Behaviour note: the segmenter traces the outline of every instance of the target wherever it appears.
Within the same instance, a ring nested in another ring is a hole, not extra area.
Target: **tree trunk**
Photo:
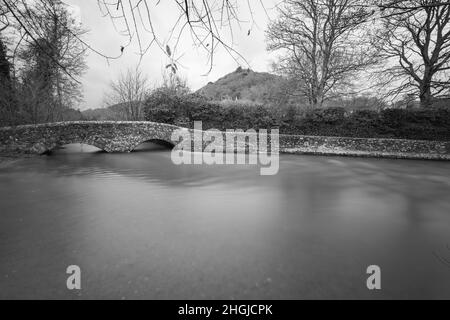
[[[432,97],[431,93],[431,89],[429,85],[430,84],[425,83],[420,86],[420,94],[419,96],[420,100],[420,104],[421,108],[427,108],[431,106],[431,101]]]

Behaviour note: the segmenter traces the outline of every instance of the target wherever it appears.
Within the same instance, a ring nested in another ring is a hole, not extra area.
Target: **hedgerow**
[[[180,96],[162,91],[157,91],[148,98],[145,104],[145,120],[179,125],[192,128],[194,121],[202,121],[203,129],[215,128],[220,130],[233,129],[265,129],[278,128],[280,132],[286,134],[378,138],[396,138],[426,140],[445,140],[450,141],[450,108],[410,109],[386,109],[379,111],[369,110],[349,111],[341,107],[324,108],[308,111],[291,109],[281,110],[252,103],[246,104],[240,102],[235,104],[210,101],[198,94],[191,94]]]

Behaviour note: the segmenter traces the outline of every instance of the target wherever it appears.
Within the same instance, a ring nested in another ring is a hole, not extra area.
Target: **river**
[[[67,152],[63,150],[50,155],[19,160],[0,169],[0,298],[204,299],[415,298],[450,298],[450,162],[288,155],[281,155],[279,174],[272,176],[260,176],[257,165],[173,165],[168,150],[144,150],[127,154],[113,154],[94,152]],[[66,289],[66,267],[77,264],[81,269],[81,290]],[[381,290],[368,290],[366,267],[377,264],[381,270]]]

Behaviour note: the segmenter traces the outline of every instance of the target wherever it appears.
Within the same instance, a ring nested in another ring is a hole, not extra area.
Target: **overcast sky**
[[[274,8],[275,0],[263,0],[264,7],[257,1],[252,1],[251,15],[246,1],[237,1],[241,6],[239,10],[240,18],[244,21],[233,27],[234,48],[247,60],[250,68],[256,71],[270,71],[270,65],[274,58],[274,54],[266,52],[265,47],[264,34],[269,18],[274,17],[276,12]],[[125,48],[124,53],[119,59],[107,62],[105,58],[95,53],[90,51],[87,58],[88,69],[82,79],[84,91],[84,102],[80,105],[80,109],[96,108],[105,106],[103,100],[111,81],[117,78],[120,73],[137,66],[140,60],[139,49],[136,36],[130,45]],[[198,89],[211,81],[215,81],[222,76],[235,70],[239,65],[222,47],[215,52],[213,70],[208,73],[209,67],[206,53],[193,46],[190,32],[185,32],[176,49],[175,56],[180,57],[179,74],[187,80],[189,86],[194,90]],[[110,56],[116,56],[120,54],[120,46],[127,44],[128,38],[119,34],[108,17],[103,17],[96,0],[66,0],[84,27],[90,30],[84,40],[96,50]],[[179,10],[174,0],[163,0],[156,6],[157,1],[147,0],[150,7],[152,21],[161,42],[173,46],[175,39],[168,41],[170,29],[179,15]],[[156,86],[161,83],[164,67],[169,61],[158,46],[154,45],[142,58],[139,67],[142,72],[147,75],[152,86]],[[142,42],[146,42],[143,46],[151,40],[150,34],[141,30]],[[224,31],[223,36],[230,43],[230,37],[229,32]],[[244,68],[248,67],[242,60],[241,64]],[[252,13],[254,24],[251,23]],[[119,21],[118,29],[122,28]]]

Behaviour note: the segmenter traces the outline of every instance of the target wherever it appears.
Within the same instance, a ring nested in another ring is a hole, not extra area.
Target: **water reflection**
[[[83,289],[79,294],[84,298],[390,298],[450,298],[450,268],[434,257],[433,252],[446,253],[446,244],[450,242],[450,163],[442,162],[281,155],[279,175],[260,177],[257,165],[177,166],[171,163],[170,152],[159,150],[126,154],[56,152],[49,156],[19,161],[13,167],[0,169],[1,214],[0,233],[0,297],[50,297],[71,298],[78,295],[65,289],[65,267],[76,263],[83,269]],[[365,268],[371,264],[379,264],[382,270],[382,292],[367,291]]]

